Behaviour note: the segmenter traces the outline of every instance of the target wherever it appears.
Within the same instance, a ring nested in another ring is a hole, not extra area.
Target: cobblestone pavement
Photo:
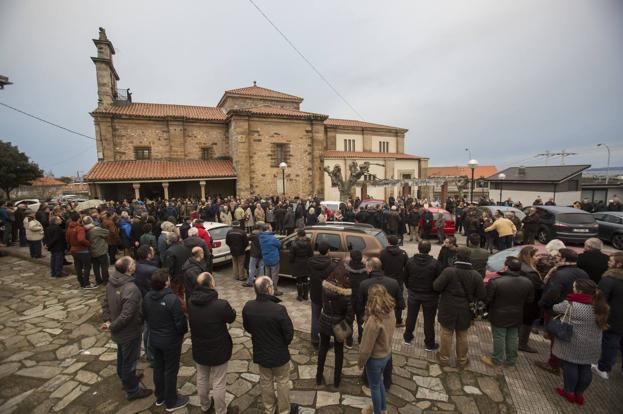
[[[74,276],[58,280],[51,280],[45,276],[47,269],[15,258],[2,258],[0,262],[0,294],[5,299],[0,307],[0,365],[0,413],[30,411],[36,407],[43,412],[54,411],[55,407],[64,412],[157,412],[152,400],[127,404],[122,395],[114,370],[114,346],[106,335],[97,331],[100,307],[97,298],[103,291],[77,291]],[[552,390],[563,380],[534,368],[531,361],[546,358],[548,350],[547,340],[532,334],[532,342],[541,352],[529,356],[521,352],[516,368],[495,370],[481,364],[478,357],[491,351],[491,334],[487,323],[479,322],[470,331],[470,370],[441,369],[423,348],[423,326],[419,320],[413,345],[405,346],[402,340],[402,330],[398,330],[394,339],[394,385],[390,396],[391,412],[410,413],[446,411],[473,413],[519,412],[524,413],[580,412],[578,408],[563,401]],[[314,386],[315,354],[308,341],[310,311],[308,302],[297,302],[293,281],[287,279],[279,282],[285,293],[282,298],[298,332],[293,346],[293,401],[299,402],[311,412],[351,412],[364,403],[364,396],[356,367],[356,348],[346,353],[344,379],[339,390]],[[236,323],[231,333],[235,335],[234,368],[230,367],[228,397],[246,412],[259,412],[259,393],[256,366],[250,362],[250,342]],[[617,371],[608,382],[595,377],[587,393],[586,410],[597,413],[616,412],[623,401],[620,391],[623,379]],[[246,301],[254,296],[251,288],[243,288],[231,277],[231,265],[216,269],[218,290],[239,312]],[[194,366],[186,343],[178,383],[184,393],[195,394]],[[404,247],[411,256],[415,246],[409,242]],[[42,370],[46,376],[38,378],[31,374]],[[145,382],[149,386],[151,373],[148,369]],[[329,366],[325,375],[327,379],[332,378]],[[332,351],[326,365],[332,366]],[[193,405],[188,412],[198,412]],[[198,404],[194,396],[190,403]]]

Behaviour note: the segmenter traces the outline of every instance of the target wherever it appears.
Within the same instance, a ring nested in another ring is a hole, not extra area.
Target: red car
[[[434,219],[432,228],[429,234],[423,234],[424,237],[431,237],[436,238],[438,233],[437,229],[436,218],[438,213],[442,213],[445,219],[444,228],[444,232],[445,236],[454,236],[456,232],[456,228],[455,223],[450,213],[444,209],[431,207],[426,210],[431,212]],[[421,217],[419,222],[420,228],[423,228],[423,221]]]

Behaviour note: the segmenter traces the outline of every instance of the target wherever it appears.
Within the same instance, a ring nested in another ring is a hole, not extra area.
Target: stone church
[[[322,168],[340,165],[344,173],[352,161],[370,163],[370,174],[364,177],[363,184],[353,190],[353,195],[365,198],[385,198],[391,195],[415,193],[416,187],[375,187],[365,183],[375,178],[408,179],[425,177],[429,159],[404,153],[406,129],[354,120],[335,119],[323,114],[301,111],[302,98],[255,85],[226,91],[215,107],[178,105],[135,102],[128,89],[118,89],[119,76],[113,64],[115,50],[104,29],[100,28],[99,37],[93,40],[97,49],[97,57],[92,58],[96,68],[98,105],[91,113],[95,126],[98,162],[89,171],[86,178],[93,196],[105,199],[172,197],[194,196],[203,198],[216,194],[241,196],[282,194],[305,197],[315,194],[327,200],[339,200],[339,194]]]

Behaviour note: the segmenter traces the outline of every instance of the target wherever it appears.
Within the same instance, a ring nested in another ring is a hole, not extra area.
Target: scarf
[[[570,302],[576,302],[589,305],[592,304],[593,300],[593,296],[589,294],[583,293],[571,293],[567,295],[566,300]]]

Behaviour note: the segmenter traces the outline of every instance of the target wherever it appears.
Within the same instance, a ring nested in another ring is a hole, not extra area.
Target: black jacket
[[[543,282],[537,270],[522,262],[520,274],[532,282],[534,293],[534,297],[532,301],[525,304],[524,309],[524,324],[528,325],[532,325],[533,322],[540,317],[540,309],[538,304],[543,292]]]
[[[248,245],[248,239],[247,235],[245,231],[238,227],[234,227],[226,234],[226,244],[230,247],[230,251],[233,256],[241,256],[245,254],[245,251]]]
[[[188,303],[188,315],[191,333],[193,358],[196,363],[209,366],[217,366],[227,362],[231,357],[233,344],[227,325],[233,323],[236,317],[236,312],[226,300],[219,299],[216,291],[205,286],[196,286]]]
[[[190,256],[189,250],[182,244],[174,244],[169,246],[165,252],[165,261],[164,266],[168,269],[171,276],[171,279],[177,282],[183,282],[183,278],[184,274],[183,267],[186,262]]]
[[[347,288],[343,288],[335,285],[326,280],[322,284],[322,311],[318,323],[319,332],[328,336],[333,336],[333,325],[337,324],[344,320],[350,325],[353,323],[353,310],[351,300],[352,290]]]
[[[205,241],[201,237],[197,236],[191,236],[183,240],[183,245],[187,248],[190,253],[194,247],[201,247],[204,252],[204,260],[208,269],[210,269],[213,258],[211,253]]]
[[[441,266],[442,270],[448,267],[453,265],[456,259],[456,247],[448,247],[444,245],[441,248],[437,259]]]
[[[619,335],[623,335],[623,269],[615,269],[613,268],[605,272],[599,284],[599,288],[603,293],[610,306],[610,310],[608,322],[609,326],[609,330]]]
[[[415,254],[407,263],[406,268],[407,276],[405,283],[409,293],[408,295],[409,301],[430,301],[434,302],[438,300],[438,293],[433,288],[433,283],[441,273],[442,269],[440,264],[435,258],[428,254]]]
[[[469,297],[473,300],[481,300],[485,298],[486,294],[482,278],[479,273],[475,271],[470,263],[466,262],[457,261],[454,265],[443,270],[440,275],[433,284],[433,288],[440,293],[440,298],[438,312],[438,322],[447,329],[459,331],[467,330],[470,326],[472,321],[472,317],[469,307]]]
[[[152,290],[148,292],[143,301],[144,316],[149,326],[150,332],[150,343],[159,347],[171,347],[180,343],[183,339],[184,335],[188,330],[187,319],[182,309],[180,300],[168,287],[160,290]]]
[[[531,215],[526,215],[522,221],[523,225],[523,228],[524,232],[533,233],[533,234],[537,232],[539,225],[539,218],[538,214],[535,214]]]
[[[523,323],[523,312],[526,304],[534,301],[534,289],[532,284],[527,278],[522,276],[520,272],[507,271],[499,273],[499,277],[492,279],[488,284],[486,288],[487,293],[486,300],[489,310],[489,320],[493,326],[501,328],[510,328],[517,327]]]
[[[249,236],[250,248],[250,257],[255,257],[253,258],[262,259],[262,255],[259,238],[260,231],[258,230],[253,230],[250,237]]]
[[[394,279],[400,284],[401,286],[405,279],[405,267],[408,260],[408,254],[397,246],[390,245],[381,251],[380,258],[382,265],[382,269],[385,275]]]
[[[192,294],[196,286],[197,277],[202,273],[208,271],[205,261],[197,261],[191,257],[185,262],[183,268],[184,276],[184,280],[185,294],[188,299]]]
[[[136,267],[134,277],[134,282],[139,288],[141,292],[143,299],[151,288],[151,278],[153,274],[158,268],[155,263],[150,261],[141,259],[136,262]]]
[[[550,271],[551,275],[544,288],[543,294],[539,303],[542,308],[550,310],[554,305],[564,300],[567,295],[573,291],[573,283],[578,279],[589,279],[588,273],[574,265],[563,264],[558,266]]]
[[[358,301],[364,310],[367,303],[368,291],[371,286],[375,284],[380,284],[384,286],[389,294],[393,297],[396,303],[396,307],[400,309],[404,309],[404,300],[401,289],[398,283],[395,279],[384,276],[382,272],[378,271],[379,272],[371,272],[368,278],[362,281],[359,287]]]
[[[47,248],[50,252],[63,252],[65,249],[65,233],[59,225],[55,224],[50,224],[44,231],[44,239],[43,241]]]
[[[251,300],[246,303],[242,311],[244,329],[251,334],[253,347],[253,362],[263,367],[270,368],[280,367],[289,362],[290,358],[288,347],[292,341],[294,333],[293,325],[286,308],[279,304],[280,300],[272,295],[259,294],[255,300]]]
[[[578,255],[577,264],[579,268],[584,270],[594,282],[598,284],[604,272],[608,271],[608,266],[609,256],[603,253],[599,250],[588,250]]]
[[[310,239],[306,238],[304,239],[298,239],[293,242],[290,248],[290,263],[292,263],[292,275],[295,277],[308,277],[310,274],[310,270],[308,262],[309,258],[313,257],[314,253]]]
[[[322,283],[336,267],[336,264],[329,255],[319,255],[308,258],[308,263],[310,270],[310,296],[311,302],[318,305],[322,305]]]
[[[471,254],[470,255],[470,263],[472,263],[473,269],[477,271],[484,278],[486,274],[486,266],[490,255],[488,250],[478,247],[470,247]]]
[[[351,288],[351,303],[355,314],[363,314],[364,310],[364,306],[359,301],[359,291],[360,285],[362,281],[368,278],[368,274],[363,262],[356,263],[350,262],[345,264],[345,268],[348,272],[348,277]]]

